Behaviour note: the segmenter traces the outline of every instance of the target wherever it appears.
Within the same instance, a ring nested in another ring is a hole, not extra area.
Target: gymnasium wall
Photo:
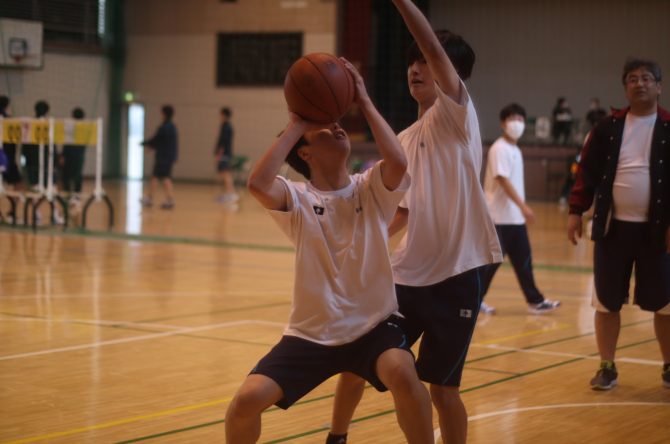
[[[218,32],[304,32],[304,52],[336,52],[336,2],[328,0],[244,0],[228,3],[217,0],[133,0],[126,3],[127,55],[125,70],[124,89],[135,92],[138,101],[145,105],[146,115],[145,132],[152,133],[160,123],[160,107],[168,102],[176,108],[175,121],[179,131],[180,157],[174,169],[174,178],[207,180],[215,177],[213,154],[220,122],[219,109],[225,105],[233,108],[233,123],[235,131],[234,148],[236,153],[258,158],[288,121],[282,87],[217,87],[215,78],[216,66],[216,40]],[[144,166],[148,174],[153,163],[150,159]]]
[[[34,104],[39,100],[46,100],[50,106],[49,117],[70,117],[73,108],[80,107],[85,111],[87,118],[101,117],[107,122],[109,107],[108,61],[103,55],[62,53],[45,50],[42,69],[17,69],[0,68],[0,95],[10,96],[12,114],[16,117],[23,116],[34,117]],[[90,176],[95,173],[95,158],[92,148],[86,159],[84,174]]]
[[[583,120],[591,97],[599,97],[604,108],[626,106],[621,80],[621,71],[625,59],[632,55],[652,58],[659,62],[666,78],[670,77],[670,1],[664,0],[448,0],[432,0],[430,10],[433,27],[447,28],[463,35],[475,49],[477,60],[473,75],[468,85],[478,110],[483,139],[494,139],[499,133],[498,113],[503,106],[514,101],[525,106],[530,116],[549,116],[558,96],[564,96],[568,99],[575,117]],[[661,105],[667,108],[670,102],[661,95]]]

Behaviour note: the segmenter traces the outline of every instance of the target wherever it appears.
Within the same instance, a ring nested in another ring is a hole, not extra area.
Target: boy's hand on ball
[[[344,57],[340,57],[340,59],[351,74],[354,81],[355,91],[356,91],[354,99],[355,102],[360,104],[361,100],[368,100],[369,98],[365,85],[364,81],[362,77],[356,67]]]

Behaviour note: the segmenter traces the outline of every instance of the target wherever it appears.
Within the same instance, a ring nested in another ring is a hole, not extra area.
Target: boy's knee
[[[416,373],[416,371],[413,365],[408,365],[405,363],[397,363],[387,370],[385,384],[390,391],[395,392],[412,392],[420,382]]]
[[[444,406],[446,407],[452,404],[458,403],[462,402],[460,398],[460,391],[459,387],[446,386],[430,385],[430,394],[434,404]]]
[[[263,409],[263,401],[256,390],[252,389],[241,388],[239,392],[235,396],[229,407],[226,417],[232,419],[241,419],[253,417],[262,413]]]

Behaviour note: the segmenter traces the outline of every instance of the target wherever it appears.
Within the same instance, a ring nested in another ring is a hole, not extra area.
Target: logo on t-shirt
[[[460,309],[460,317],[467,318],[472,318],[472,310],[466,309]]]
[[[325,211],[325,208],[320,206],[314,205],[313,208],[316,215],[323,215]]]

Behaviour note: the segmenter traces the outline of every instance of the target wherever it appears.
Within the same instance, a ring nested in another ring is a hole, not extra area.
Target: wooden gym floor
[[[290,244],[256,202],[244,193],[237,209],[222,206],[214,201],[216,190],[212,185],[176,184],[176,208],[172,211],[139,208],[142,183],[111,182],[105,185],[116,209],[116,225],[111,233],[104,230],[102,207],[92,209],[90,232],[54,229],[27,230],[0,226],[0,443],[107,443],[207,443],[224,441],[224,413],[235,391],[253,365],[279,338],[290,307],[294,256]],[[469,443],[670,443],[670,390],[662,388],[660,376],[661,357],[653,332],[653,316],[634,307],[625,308],[618,352],[619,387],[609,392],[592,392],[587,384],[598,366],[590,304],[592,284],[590,241],[573,248],[565,238],[565,214],[553,203],[532,203],[539,219],[531,229],[536,279],[545,296],[563,301],[559,311],[541,316],[529,315],[510,266],[499,270],[487,300],[499,310],[494,316],[480,315],[467,362],[461,390],[470,416]],[[286,411],[271,409],[264,414],[261,442],[324,443],[334,390],[333,378]],[[404,443],[395,419],[391,396],[368,389],[354,417],[349,443]]]

